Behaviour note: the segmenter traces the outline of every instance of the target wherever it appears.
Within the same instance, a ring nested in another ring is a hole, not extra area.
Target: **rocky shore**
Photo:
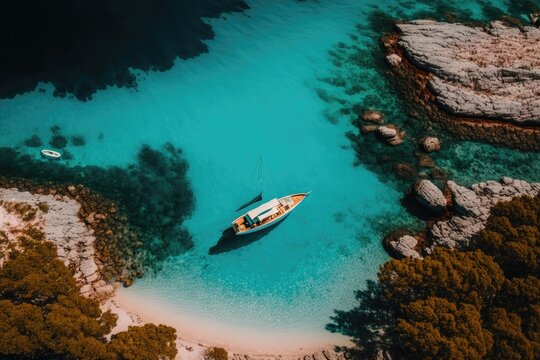
[[[397,233],[390,234],[385,243],[391,254],[398,257],[410,257],[419,258],[423,255],[429,254],[437,246],[462,249],[469,247],[474,240],[476,235],[484,228],[490,214],[491,209],[500,201],[509,201],[513,198],[524,195],[535,196],[540,195],[540,182],[532,183],[507,177],[503,177],[499,182],[495,181],[482,182],[468,187],[461,186],[452,181],[447,181],[444,192],[428,180],[423,180],[413,187],[419,204],[432,211],[441,211],[441,205],[448,213],[442,219],[429,222],[426,230],[419,234],[411,234],[401,231]]]
[[[143,255],[136,250],[142,245],[138,240],[138,235],[130,226],[125,215],[120,210],[117,204],[103,197],[99,194],[81,185],[70,184],[38,183],[25,179],[9,178],[0,176],[0,188],[7,189],[17,198],[27,202],[41,202],[50,203],[51,208],[61,212],[56,218],[55,211],[48,214],[42,214],[45,220],[51,221],[50,230],[46,235],[58,245],[60,255],[66,255],[68,259],[76,257],[76,249],[70,243],[62,244],[62,241],[76,241],[77,234],[84,234],[83,240],[88,242],[87,251],[92,253],[94,259],[99,268],[100,279],[108,283],[120,282],[125,286],[131,285],[134,279],[145,275],[142,269]],[[82,266],[86,275],[95,268],[87,262]],[[13,192],[17,190],[20,194],[16,196]],[[83,231],[84,226],[88,231]]]
[[[0,226],[4,231],[10,242],[16,246],[17,237],[29,229],[36,229],[43,232],[47,240],[51,241],[56,245],[58,256],[73,273],[83,295],[90,297],[102,299],[109,297],[114,293],[114,286],[103,280],[100,270],[104,268],[95,253],[95,241],[94,230],[88,227],[78,216],[81,205],[72,199],[61,196],[34,194],[12,188],[10,189],[0,188]]]
[[[21,235],[28,234],[43,233],[43,237],[56,245],[58,256],[72,272],[83,295],[100,300],[103,310],[110,310],[118,316],[117,326],[113,329],[112,334],[127,330],[129,326],[153,322],[125,309],[118,305],[115,294],[120,281],[129,286],[134,276],[142,276],[138,263],[123,260],[115,247],[120,245],[118,238],[129,231],[124,218],[114,204],[80,185],[38,184],[20,179],[0,178],[0,267],[10,249],[16,248]],[[346,355],[331,349],[313,351],[307,350],[291,354],[279,355],[246,354],[231,351],[228,356],[235,360],[347,360]],[[211,346],[179,338],[176,343],[179,353],[178,358],[194,360],[202,360],[207,349]],[[136,240],[136,235],[132,234],[132,239]]]
[[[418,20],[396,25],[398,32],[383,38],[383,44],[387,52],[387,61],[398,80],[398,85],[406,98],[423,110],[427,110],[428,117],[441,123],[460,139],[469,139],[504,145],[523,150],[540,150],[540,53],[537,48],[540,41],[540,29],[532,27],[515,28],[500,22],[493,22],[483,27],[473,27],[460,24],[444,23],[428,20]]]

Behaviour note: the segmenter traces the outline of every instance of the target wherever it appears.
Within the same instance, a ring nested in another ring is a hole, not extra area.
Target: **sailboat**
[[[243,235],[253,233],[275,225],[286,218],[311,192],[296,193],[278,198],[276,197],[267,202],[256,207],[250,210],[246,213],[235,219],[232,223],[232,228],[236,235]],[[261,156],[261,171],[260,182],[261,190],[259,195],[240,207],[237,211],[249,206],[263,199],[263,174],[264,164]]]

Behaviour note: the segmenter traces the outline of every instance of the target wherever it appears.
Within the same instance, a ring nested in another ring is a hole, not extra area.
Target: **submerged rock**
[[[441,145],[439,140],[437,137],[429,136],[428,137],[424,137],[421,141],[422,148],[427,152],[437,151],[441,149]]]
[[[395,172],[398,177],[402,179],[408,179],[416,177],[418,173],[416,169],[413,165],[406,163],[399,163],[394,166],[394,168]]]
[[[418,163],[420,167],[431,168],[435,167],[435,163],[434,159],[429,156],[424,154],[420,154],[418,158]]]
[[[417,200],[424,206],[428,209],[435,212],[439,212],[445,209],[447,202],[445,197],[441,190],[429,180],[421,180],[415,184],[414,189],[416,196]]]
[[[386,126],[381,126],[377,128],[377,132],[379,136],[380,136],[384,139],[389,139],[394,138],[397,134],[397,130],[394,128],[393,128]]]
[[[381,112],[373,110],[368,110],[362,115],[362,119],[365,121],[371,122],[375,123],[380,124],[384,123],[384,118]]]
[[[377,125],[362,125],[360,130],[362,134],[365,134],[377,131]]]
[[[37,135],[32,135],[32,136],[24,141],[24,144],[29,147],[41,147],[43,143],[42,142],[41,138]]]
[[[394,146],[403,143],[405,133],[403,131],[399,131],[395,125],[386,125],[384,126],[379,126],[377,129],[377,133],[378,137],[385,141],[387,143]]]

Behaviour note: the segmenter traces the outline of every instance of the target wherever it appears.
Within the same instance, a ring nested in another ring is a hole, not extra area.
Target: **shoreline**
[[[80,214],[85,204],[81,198],[73,195],[74,191],[70,191],[64,195],[57,194],[51,195],[46,191],[30,191],[13,187],[0,187],[0,224],[7,229],[10,242],[16,245],[16,235],[26,227],[37,227],[46,234],[46,240],[54,243],[57,248],[57,257],[71,269],[83,295],[100,300],[100,306],[103,311],[109,310],[118,316],[117,324],[107,338],[119,332],[127,330],[129,326],[136,326],[148,323],[169,325],[177,330],[178,359],[200,360],[204,358],[204,353],[209,347],[224,347],[233,359],[290,359],[337,360],[346,358],[344,354],[335,352],[336,347],[354,345],[345,336],[328,332],[328,339],[307,334],[305,339],[300,339],[299,334],[276,331],[267,332],[246,328],[229,327],[216,321],[201,319],[187,313],[171,313],[154,306],[145,299],[120,289],[121,282],[104,276],[104,266],[100,261],[96,246],[96,234],[93,227],[94,223]],[[29,206],[26,212],[33,211],[35,215],[28,221],[24,219],[25,214],[18,214],[5,207],[23,203]],[[47,208],[39,209],[46,202]],[[340,339],[332,342],[331,338]]]
[[[305,339],[300,339],[296,333],[276,333],[280,331],[257,331],[247,328],[230,327],[218,321],[202,319],[186,312],[178,313],[168,313],[158,307],[158,311],[150,306],[149,300],[129,294],[121,289],[109,300],[115,303],[118,308],[130,314],[138,316],[142,322],[162,323],[174,327],[177,331],[178,339],[180,343],[179,353],[183,347],[185,352],[187,347],[223,347],[231,354],[243,356],[247,355],[252,357],[262,356],[266,358],[276,358],[297,359],[304,356],[323,352],[334,352],[334,347],[345,346],[350,346],[354,344],[342,335],[333,334],[328,331],[328,340],[321,337],[313,338],[308,334]],[[331,337],[336,339],[342,337],[341,341],[332,341]]]
[[[386,61],[389,66],[388,72],[393,78],[400,92],[410,106],[420,113],[424,113],[427,117],[439,123],[459,140],[471,140],[496,145],[500,145],[523,151],[540,151],[540,130],[536,121],[515,121],[503,119],[506,114],[504,109],[485,114],[455,110],[442,101],[452,93],[460,94],[459,90],[437,93],[435,84],[449,80],[442,75],[452,71],[451,64],[444,63],[445,68],[439,70],[436,65],[430,63],[431,59],[423,51],[420,41],[416,39],[405,42],[403,37],[413,37],[407,31],[414,34],[414,27],[433,26],[461,26],[460,24],[451,24],[434,22],[427,20],[418,20],[410,22],[397,23],[395,31],[381,38],[381,42],[386,54]],[[494,27],[500,31],[512,32],[514,29],[499,22],[493,22],[485,25]],[[532,79],[528,82],[522,81],[517,74],[513,80],[518,83],[523,83],[523,87],[533,88]],[[462,26],[478,33],[487,36],[484,29]],[[481,60],[493,66],[499,66],[489,56]],[[475,96],[480,98],[487,97],[489,91],[485,89],[479,92]],[[477,64],[472,61],[479,61],[480,55],[475,54],[472,60],[466,64]],[[529,28],[536,37],[540,33],[537,29]],[[442,38],[449,43],[445,45],[451,49],[450,40]],[[469,94],[473,90],[467,89],[462,93]],[[494,39],[500,39],[495,35],[489,35]],[[471,99],[466,99],[462,103],[468,103]],[[500,98],[504,96],[498,95],[493,98]],[[498,89],[492,84],[494,91]]]

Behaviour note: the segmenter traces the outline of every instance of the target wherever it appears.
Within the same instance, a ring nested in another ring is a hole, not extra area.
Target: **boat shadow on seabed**
[[[215,245],[209,249],[209,255],[215,255],[235,250],[248,245],[260,239],[265,236],[282,223],[288,220],[285,218],[279,223],[265,229],[249,234],[239,236],[235,234],[233,229],[230,227],[224,230],[216,245]]]

